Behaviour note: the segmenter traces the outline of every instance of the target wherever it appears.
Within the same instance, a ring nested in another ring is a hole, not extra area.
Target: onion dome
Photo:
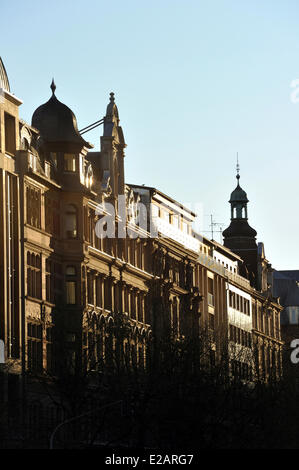
[[[0,89],[2,89],[8,92],[10,92],[10,87],[8,78],[6,70],[2,60],[0,56]]]
[[[32,126],[39,130],[42,140],[46,143],[60,143],[75,144],[82,147],[92,148],[92,145],[85,141],[80,134],[78,128],[76,118],[72,110],[58,100],[55,95],[56,86],[53,79],[51,85],[52,94],[51,98],[47,102],[36,109],[32,117]]]
[[[241,175],[237,174],[237,178],[238,182],[237,186],[233,192],[231,194],[229,202],[232,203],[240,202],[241,203],[247,203],[249,202],[246,192],[240,187],[239,182],[240,176]]]

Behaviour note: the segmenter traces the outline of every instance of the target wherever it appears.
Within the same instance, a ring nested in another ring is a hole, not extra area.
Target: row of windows
[[[105,362],[108,366],[110,362],[118,361],[120,365],[144,367],[146,358],[146,349],[145,344],[141,343],[138,344],[134,343],[130,343],[127,341],[123,342],[121,348],[117,347],[114,339],[111,334],[106,335],[104,329],[95,333],[90,332],[84,334],[85,338],[83,342],[85,346],[83,350],[83,364],[85,369],[94,370],[99,369]]]
[[[171,212],[164,207],[163,208],[160,206],[152,205],[152,214],[153,218],[158,217],[166,221],[170,224],[174,226],[176,228],[183,231],[184,233],[189,234],[191,230],[191,227],[184,219],[180,214],[176,214],[172,212]]]
[[[222,263],[220,259],[217,260],[216,256],[214,256],[214,260],[218,262],[218,263],[223,265],[226,269],[228,269],[232,272],[236,273],[236,268],[228,265],[228,263],[225,263],[223,260]]]
[[[38,189],[31,186],[27,186],[26,193],[26,197],[27,223],[32,226],[41,229],[41,191]],[[60,226],[60,201],[50,197],[47,193],[45,196],[45,230],[49,233],[55,236],[60,236],[61,227]],[[63,222],[64,220],[64,231],[65,237],[70,239],[78,237],[78,212],[76,206],[72,204],[68,204],[65,208]]]
[[[251,333],[241,329],[233,325],[229,325],[230,336],[230,340],[235,342],[236,343],[246,347],[251,347]]]
[[[27,295],[34,298],[41,299],[42,297],[42,279],[41,256],[37,254],[27,251]],[[45,275],[46,285],[46,300],[53,303],[59,300],[61,295],[62,281],[62,265],[47,258],[46,263],[46,271]]]
[[[134,239],[129,237],[123,238],[110,238],[105,236],[101,237],[100,224],[100,218],[97,218],[94,211],[85,206],[84,209],[84,236],[86,241],[92,246],[111,255],[117,256],[127,262],[141,269],[145,269],[148,263],[146,256],[145,246],[140,239]],[[103,226],[103,236],[105,233],[108,227]],[[118,233],[118,229],[116,225],[115,232],[115,236],[117,237]]]
[[[113,292],[112,289],[112,281],[108,278],[104,278],[99,275],[97,276],[93,273],[87,273],[87,302],[91,305],[111,311],[119,312],[121,311],[129,313],[132,318],[141,322],[145,322],[145,294],[137,291],[130,286],[126,285],[120,285],[119,283],[113,284]]]
[[[239,311],[248,315],[250,315],[250,301],[242,296],[232,291],[229,291],[229,306]]]
[[[253,327],[257,329],[267,335],[280,339],[280,321],[279,316],[275,316],[275,312],[263,310],[260,306],[256,306],[253,310]]]

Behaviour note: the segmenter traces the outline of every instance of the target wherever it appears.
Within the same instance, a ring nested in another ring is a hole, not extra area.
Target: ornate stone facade
[[[55,83],[51,85],[52,97],[34,112],[31,125],[19,120],[18,109],[21,103],[7,88],[8,81],[2,80],[3,100],[0,104],[0,202],[1,206],[0,235],[1,268],[0,277],[0,338],[4,341],[6,363],[12,363],[16,373],[55,374],[59,359],[71,369],[93,368],[100,364],[116,345],[117,322],[122,315],[130,327],[130,334],[120,341],[130,363],[146,364],[148,338],[170,333],[177,338],[188,337],[197,338],[206,327],[211,334],[212,365],[219,360],[228,342],[238,341],[230,336],[229,307],[229,285],[239,289],[249,303],[242,303],[241,313],[249,318],[251,327],[239,328],[250,351],[258,344],[258,367],[256,372],[254,363],[243,362],[251,369],[246,375],[246,381],[256,376],[267,378],[274,365],[276,377],[280,375],[280,353],[281,345],[278,302],[256,284],[257,270],[252,283],[240,275],[240,270],[246,274],[242,256],[233,246],[226,248],[193,232],[192,225],[195,214],[155,188],[126,184],[124,171],[125,141],[113,92],[103,120],[104,128],[100,151],[94,151],[78,130],[76,119],[71,110],[57,99]],[[63,332],[63,357],[57,358],[54,345],[55,328]],[[101,236],[101,229],[110,227],[105,221],[109,214],[114,216],[111,227],[116,235],[112,238]],[[139,213],[140,202],[148,209],[143,224]],[[156,230],[156,237],[151,234],[152,224]]]

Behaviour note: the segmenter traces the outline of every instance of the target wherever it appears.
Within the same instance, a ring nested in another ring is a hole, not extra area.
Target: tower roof
[[[239,182],[240,178],[239,169],[240,169],[238,159],[237,162],[237,186],[231,194],[229,202],[231,205],[231,212],[232,216],[230,226],[223,231],[224,244],[230,248],[231,248],[237,244],[236,239],[246,239],[250,238],[255,240],[257,233],[248,223],[247,216],[247,204],[249,201],[246,193],[240,186]],[[228,241],[233,238],[232,246],[229,246]]]
[[[72,110],[58,100],[55,95],[56,86],[53,79],[51,84],[52,96],[47,102],[36,109],[32,117],[32,126],[39,130],[41,136],[45,142],[53,143],[56,142],[62,142],[74,144],[78,144],[85,147],[92,148],[91,144],[90,144],[83,139],[78,130],[76,118]]]
[[[0,58],[0,88],[4,89],[6,91],[10,92],[10,87],[7,73],[1,57]]]
[[[246,192],[240,187],[239,182],[240,177],[239,172],[236,177],[238,182],[237,186],[233,192],[231,194],[229,202],[231,203],[236,202],[242,202],[246,203],[249,202]]]
[[[222,234],[225,239],[233,237],[245,237],[254,238],[258,235],[257,234],[256,230],[251,227],[248,223],[247,219],[232,219],[232,220],[228,228],[225,229]]]

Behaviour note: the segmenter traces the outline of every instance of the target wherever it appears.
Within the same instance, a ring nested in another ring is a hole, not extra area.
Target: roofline
[[[19,105],[23,104],[23,101],[15,96],[15,95],[8,91],[2,88],[0,88],[0,90],[2,90],[5,96],[6,94],[9,100],[14,101],[15,104]]]
[[[153,193],[158,194],[167,199],[171,202],[176,204],[193,216],[195,217],[198,215],[192,211],[176,200],[154,187],[139,185],[132,184],[126,183],[127,186],[149,190]]]
[[[226,253],[233,258],[234,258],[242,262],[243,262],[243,259],[238,255],[228,248],[223,245],[219,243],[214,240],[211,240],[211,241],[216,248]]]

